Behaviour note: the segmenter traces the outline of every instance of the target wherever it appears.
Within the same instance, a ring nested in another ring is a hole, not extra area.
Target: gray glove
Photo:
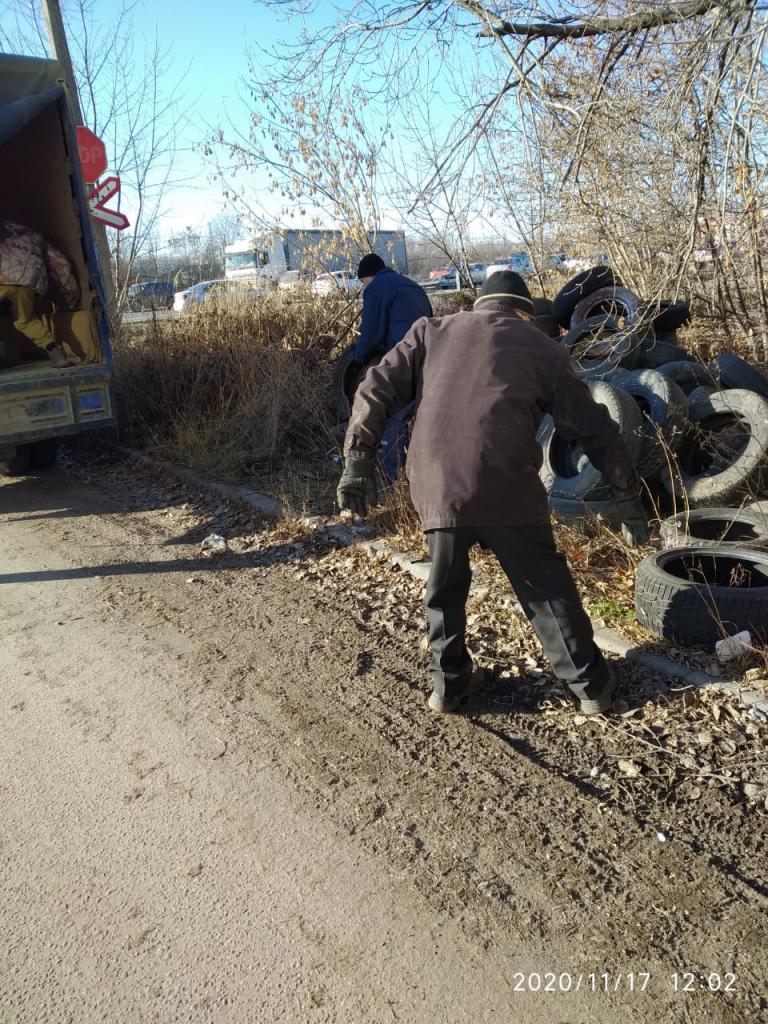
[[[363,516],[367,514],[368,508],[378,503],[378,493],[375,476],[376,466],[374,458],[363,458],[355,459],[347,458],[337,490],[337,503],[341,510],[349,510],[356,514]]]

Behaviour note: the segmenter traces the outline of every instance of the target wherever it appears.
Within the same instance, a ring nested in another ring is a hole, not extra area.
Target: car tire
[[[51,468],[55,465],[58,453],[58,438],[47,438],[42,440],[34,442],[30,445],[30,468],[34,470],[46,470]]]
[[[718,388],[709,386],[703,385],[693,389],[687,396],[689,404],[690,405],[718,392]]]
[[[552,418],[548,416],[542,423],[537,436],[542,448],[542,463],[540,477],[548,493],[556,497],[581,499],[586,498],[594,499],[611,498],[610,489],[603,479],[603,475],[579,448],[559,438]],[[624,392],[602,381],[591,381],[588,385],[595,401],[606,406],[612,419],[617,425],[634,462],[639,458],[642,436],[642,418],[638,406],[632,398]]]
[[[610,286],[598,289],[581,299],[577,304],[571,317],[570,326],[572,328],[591,317],[600,314],[623,318],[625,327],[637,323],[639,312],[639,298],[631,291],[623,287]]]
[[[584,519],[587,515],[592,514],[603,520],[613,529],[621,528],[624,539],[630,547],[647,543],[650,537],[647,518],[643,508],[643,518],[638,517],[637,513],[642,504],[639,498],[580,499],[566,498],[550,495],[548,500],[551,511],[565,519]]]
[[[355,392],[365,373],[369,364],[363,364],[356,360],[353,346],[349,346],[340,355],[336,361],[333,370],[331,384],[332,404],[340,421],[349,420]]]
[[[636,401],[642,416],[643,438],[637,469],[640,476],[646,479],[652,478],[669,458],[666,450],[676,453],[682,445],[686,436],[688,424],[688,404],[685,394],[674,381],[654,370],[621,371],[612,380],[614,386],[622,389]]]
[[[638,367],[650,369],[657,369],[666,364],[682,361],[695,362],[695,358],[681,346],[674,342],[662,339],[651,330],[643,343],[638,362]]]
[[[583,298],[604,287],[622,287],[622,282],[610,267],[600,265],[581,272],[573,277],[562,287],[553,300],[553,310],[561,326],[567,330],[570,326],[573,313],[577,305]]]
[[[694,361],[684,360],[678,360],[663,364],[657,368],[658,372],[671,379],[688,395],[697,387],[702,386],[715,388],[716,381],[710,370],[702,364]]]
[[[689,404],[690,429],[671,472],[659,475],[662,487],[692,508],[737,505],[753,484],[759,484],[759,477],[768,457],[768,400],[750,390],[734,389],[718,392]],[[722,428],[740,427],[738,434],[726,433]],[[707,432],[717,435],[711,440],[707,438]]]
[[[684,301],[673,302],[669,300],[662,300],[659,304],[659,311],[653,318],[653,326],[656,331],[674,331],[690,322],[691,317],[690,302]]]
[[[635,607],[638,622],[652,632],[677,645],[711,647],[724,637],[747,629],[758,643],[768,638],[768,552],[746,547],[713,545],[706,547],[683,547],[655,553],[640,562],[636,568]]]
[[[583,321],[571,328],[560,341],[568,351],[573,363],[573,367],[577,375],[589,380],[607,380],[614,375],[630,352],[632,342],[630,336],[619,332],[618,324],[614,317],[604,314],[600,314]],[[591,340],[596,346],[604,346],[606,352],[597,358],[586,358],[578,353],[579,347]]]
[[[716,381],[726,388],[751,390],[768,399],[768,379],[739,356],[733,353],[723,353],[715,358],[708,366]]]
[[[663,548],[708,546],[734,543],[742,545],[768,545],[768,531],[764,516],[744,508],[720,507],[709,508],[691,509],[668,517],[660,522],[659,537]]]
[[[8,477],[22,476],[27,474],[30,468],[31,454],[31,444],[23,444],[17,446],[14,454],[11,459],[0,462],[0,475]]]

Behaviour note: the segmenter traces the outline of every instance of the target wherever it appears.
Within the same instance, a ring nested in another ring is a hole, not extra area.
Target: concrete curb
[[[658,654],[647,653],[636,647],[613,630],[593,623],[595,642],[601,650],[637,663],[692,687],[718,690],[725,693],[738,695],[742,703],[768,717],[768,700],[761,691],[745,690],[737,683],[724,682],[702,671],[694,669]],[[284,513],[280,502],[255,490],[203,478],[193,471],[168,461],[155,458],[128,447],[119,447],[120,451],[127,456],[152,468],[160,469],[181,480],[235,501],[244,503],[267,516],[278,518]],[[387,541],[360,538],[365,529],[326,523],[325,528],[327,535],[350,547],[355,547],[375,557],[385,556],[416,579],[426,581],[429,574],[429,562],[413,560],[407,554],[393,550]],[[513,609],[523,615],[520,605],[513,605]]]
[[[280,502],[255,490],[208,479],[200,476],[192,470],[169,461],[158,459],[128,447],[121,446],[117,449],[123,454],[151,468],[160,469],[172,476],[205,490],[212,491],[224,497],[245,503],[265,515],[278,518],[284,513]]]

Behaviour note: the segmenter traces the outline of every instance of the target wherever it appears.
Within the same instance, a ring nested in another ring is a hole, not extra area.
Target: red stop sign
[[[103,174],[107,167],[106,149],[104,144],[87,126],[77,126],[76,133],[78,150],[84,181],[88,183],[93,183]]]

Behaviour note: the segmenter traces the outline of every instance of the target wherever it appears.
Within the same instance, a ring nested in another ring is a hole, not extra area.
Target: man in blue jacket
[[[358,337],[355,346],[355,359],[364,364],[384,355],[396,345],[419,318],[434,316],[432,306],[426,293],[416,282],[386,266],[383,260],[376,253],[370,253],[361,258],[356,275],[363,285],[363,313]],[[402,462],[407,438],[407,422],[411,414],[411,407],[407,406],[396,414],[388,423],[381,441],[381,458],[388,477],[393,481]]]

